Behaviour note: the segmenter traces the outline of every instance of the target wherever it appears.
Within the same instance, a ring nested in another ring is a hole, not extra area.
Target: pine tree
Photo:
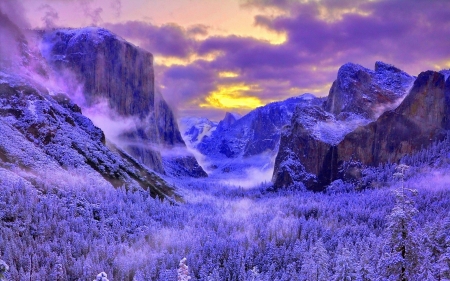
[[[302,270],[301,274],[308,280],[315,281],[329,281],[329,273],[328,269],[329,261],[329,256],[321,238],[316,243],[314,247],[306,254],[305,260],[302,266]]]
[[[0,281],[2,281],[6,280],[4,274],[9,270],[9,266],[2,260],[0,258]]]
[[[396,168],[397,172],[393,175],[401,179],[401,187],[395,191],[396,199],[395,205],[387,219],[387,223],[385,248],[385,252],[380,263],[381,271],[386,279],[385,280],[401,281],[416,280],[418,270],[420,261],[420,252],[417,239],[415,235],[416,223],[414,216],[418,211],[414,206],[414,202],[408,194],[414,196],[418,193],[416,190],[405,188],[404,179],[404,175],[408,168],[406,165],[400,165]]]
[[[421,264],[419,272],[419,276],[418,280],[425,281],[435,281],[439,280],[435,277],[436,275],[436,268],[435,264],[432,259],[432,255],[430,249],[426,248],[423,249]]]
[[[437,242],[439,250],[441,253],[438,261],[439,271],[439,275],[442,280],[446,281],[450,281],[450,214],[444,221],[438,234],[437,235]]]
[[[179,265],[179,269],[177,270],[178,276],[178,281],[187,281],[191,279],[190,275],[189,277],[189,272],[188,267],[186,264],[186,258],[182,258],[184,259],[181,259]]]
[[[344,247],[342,250],[341,254],[337,257],[335,274],[333,276],[332,280],[339,281],[349,281],[358,280],[358,265],[355,259],[352,254],[348,249]]]
[[[104,272],[102,272],[97,275],[95,280],[92,281],[110,281],[107,278],[107,274]]]

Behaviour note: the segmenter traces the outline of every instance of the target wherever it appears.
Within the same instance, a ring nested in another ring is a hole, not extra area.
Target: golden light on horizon
[[[205,108],[232,109],[253,109],[260,106],[262,106],[265,104],[259,98],[254,96],[248,95],[248,92],[253,91],[257,91],[258,87],[255,85],[247,85],[243,83],[238,84],[228,85],[219,85],[215,91],[210,92],[208,96],[205,98],[205,102],[199,104],[200,107]]]
[[[446,60],[442,61],[436,64],[434,64],[434,68],[437,70],[450,69],[450,60]]]
[[[220,78],[231,78],[238,77],[239,75],[239,73],[230,71],[222,71],[224,72],[219,72],[219,74],[218,74]]]

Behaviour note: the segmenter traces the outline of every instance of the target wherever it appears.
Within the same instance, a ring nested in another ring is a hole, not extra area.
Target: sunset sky
[[[340,66],[347,62],[354,62],[372,69],[376,60],[393,64],[414,76],[427,69],[437,70],[450,68],[450,1],[445,0],[235,0],[25,0],[21,0],[23,15],[31,28],[58,27],[80,27],[94,25],[106,28],[154,54],[157,88],[180,116],[202,116],[217,120],[221,119],[226,111],[245,113],[258,106],[307,92],[320,96],[326,96]]]

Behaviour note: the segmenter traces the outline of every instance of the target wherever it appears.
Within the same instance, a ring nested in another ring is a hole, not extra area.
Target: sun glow
[[[215,91],[210,92],[208,96],[205,98],[204,102],[199,104],[200,107],[207,108],[236,109],[253,109],[264,104],[259,98],[254,96],[248,95],[250,91],[254,92],[259,90],[256,85],[248,85],[241,83],[243,84],[225,85],[219,85]]]
[[[445,60],[443,61],[442,61],[436,64],[434,64],[434,68],[437,70],[448,69],[450,69],[450,60]]]
[[[218,74],[220,78],[232,78],[240,76],[238,75],[240,74],[235,72],[229,71],[222,71],[224,72],[219,72],[219,74]]]

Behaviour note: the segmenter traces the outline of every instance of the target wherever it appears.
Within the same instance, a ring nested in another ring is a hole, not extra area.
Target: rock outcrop
[[[330,90],[328,98],[324,106],[325,110],[333,114],[339,119],[345,119],[350,114],[357,114],[365,118],[370,119],[376,118],[383,112],[394,108],[398,105],[398,101],[402,99],[406,94],[414,81],[413,77],[393,66],[382,62],[376,62],[374,71],[352,63],[348,63],[344,65],[339,69],[337,77]]]
[[[344,133],[342,137],[333,141],[317,132],[318,124],[322,124],[332,121],[335,116],[329,116],[318,108],[300,109],[295,113],[290,126],[282,135],[279,152],[276,159],[273,181],[275,189],[296,184],[301,181],[308,188],[314,190],[322,190],[334,180],[345,176],[347,167],[354,174],[358,174],[358,168],[365,166],[376,166],[383,163],[392,162],[398,162],[403,156],[414,153],[436,141],[442,140],[446,135],[446,131],[450,129],[450,79],[446,78],[445,74],[432,71],[428,71],[420,74],[414,82],[412,89],[397,108],[385,112],[375,121],[355,127],[350,131]],[[366,84],[364,88],[371,89]],[[344,111],[334,113],[339,115]],[[352,104],[351,100],[345,104]]]
[[[420,74],[416,80],[410,93],[395,110],[385,112],[375,121],[363,127],[358,128],[353,132],[349,134],[337,145],[338,163],[353,159],[359,161],[363,164],[375,166],[387,162],[397,162],[402,157],[426,147],[433,142],[443,139],[446,135],[446,130],[450,130],[450,80],[445,81],[445,75],[432,71],[428,71]]]
[[[160,150],[169,149],[173,146],[185,146],[172,111],[162,97],[155,95],[154,82],[153,55],[136,47],[106,30],[99,28],[84,28],[82,29],[67,29],[57,30],[44,34],[42,46],[43,55],[58,74],[63,76],[68,70],[83,87],[82,91],[87,107],[106,100],[110,108],[120,116],[126,118],[131,117],[135,122],[135,128],[123,132],[121,137],[123,143],[128,143],[123,148],[150,168],[161,173],[165,173],[164,165]],[[197,163],[194,170],[190,170],[191,166],[180,167],[190,176],[199,177],[208,176]],[[196,163],[195,158],[191,155],[186,157],[190,157],[190,163]],[[183,163],[175,158],[173,161]]]

